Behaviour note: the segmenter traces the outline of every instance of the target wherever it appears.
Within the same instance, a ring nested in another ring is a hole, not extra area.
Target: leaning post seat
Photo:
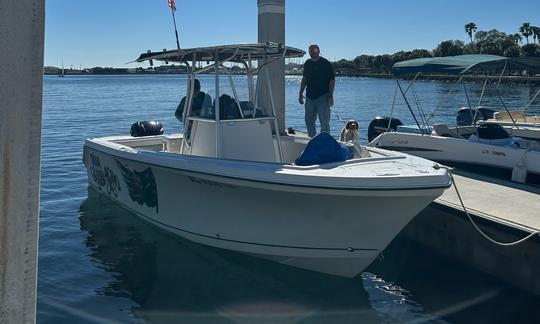
[[[221,120],[229,120],[250,118],[265,117],[269,116],[260,109],[256,108],[253,102],[249,101],[240,101],[239,105],[232,97],[226,94],[220,95],[220,116]],[[211,118],[215,118],[215,113],[216,103],[214,99],[213,106],[213,112],[207,117]],[[243,117],[240,115],[239,108],[242,110]]]
[[[268,116],[265,112],[260,109],[256,108],[253,102],[249,101],[240,101],[240,108],[241,108],[243,112],[244,118],[249,118],[256,117],[254,118],[261,117],[268,117]]]
[[[502,139],[506,139],[511,137],[507,131],[500,125],[496,124],[482,124],[478,126],[477,125],[477,129],[478,137],[481,139],[493,140]]]

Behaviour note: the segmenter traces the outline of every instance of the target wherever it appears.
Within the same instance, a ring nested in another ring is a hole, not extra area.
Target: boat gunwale
[[[506,150],[519,150],[536,153],[540,153],[540,149],[533,149],[522,147],[518,147],[511,145],[501,145],[490,143],[486,143],[478,141],[471,141],[466,138],[461,138],[451,137],[429,134],[422,134],[405,132],[395,131],[381,133],[381,134],[371,142],[375,142],[380,136],[386,136],[385,134],[403,135],[410,136],[414,136],[424,138],[433,138],[437,140],[444,140],[449,142],[453,141],[460,142],[464,142],[472,144],[479,144],[489,146]],[[368,146],[371,148],[378,148],[383,149],[388,146]],[[512,136],[514,137],[521,138],[526,139],[519,136]],[[441,152],[445,150],[436,150]],[[435,151],[434,149],[429,151]],[[530,138],[526,140],[531,140]]]
[[[438,181],[438,185],[431,179],[437,179],[444,177],[444,173],[416,176],[398,175],[401,178],[406,178],[410,179],[417,178],[430,179],[430,185],[398,187],[374,187],[326,186],[314,184],[291,183],[287,183],[283,181],[274,181],[266,179],[241,177],[213,172],[209,172],[181,167],[168,165],[167,163],[158,163],[164,160],[158,161],[147,156],[156,154],[168,161],[176,161],[189,159],[203,161],[213,161],[218,159],[208,157],[198,156],[186,156],[173,153],[148,151],[136,149],[100,138],[86,139],[84,147],[93,149],[105,154],[108,154],[137,163],[143,163],[154,166],[173,170],[184,173],[191,173],[213,177],[223,178],[235,181],[260,183],[271,185],[292,187],[326,191],[330,190],[338,192],[371,191],[376,191],[380,192],[387,191],[417,191],[443,189],[451,187],[451,180],[447,172],[446,175],[447,182]],[[220,159],[229,163],[229,166],[235,166],[236,168],[249,166],[247,162],[251,165],[256,164],[260,166],[278,166],[282,168],[287,167],[294,169],[305,171],[320,168],[320,165],[310,166],[309,168],[270,162],[264,162]],[[323,165],[329,168],[348,164],[339,163],[341,164],[329,164]],[[311,178],[328,178],[327,176],[312,174]],[[404,153],[391,152],[394,154],[405,159]],[[359,159],[354,159],[350,165],[359,164]],[[376,162],[382,159],[376,160],[371,159],[361,162]],[[362,177],[354,178],[350,177],[346,180],[356,179],[361,181]],[[396,158],[387,158],[382,158],[393,162]],[[291,176],[302,177],[300,174],[288,174]],[[144,159],[137,159],[133,158],[135,155]],[[279,169],[276,169],[271,173],[275,174]],[[418,157],[410,156],[416,159],[420,159]],[[363,179],[371,179],[366,177]]]

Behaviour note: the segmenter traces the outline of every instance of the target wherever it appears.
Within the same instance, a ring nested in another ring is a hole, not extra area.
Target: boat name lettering
[[[116,174],[107,166],[102,168],[100,158],[96,155],[90,152],[90,158],[91,162],[90,173],[95,183],[98,185],[100,190],[105,187],[108,194],[112,194],[116,197],[118,196],[118,192],[121,191],[120,183]]]
[[[201,184],[214,186],[218,187],[222,187],[232,189],[236,189],[236,186],[235,186],[228,184],[221,183],[209,180],[207,180],[195,177],[189,176],[189,180],[195,183]]]
[[[408,140],[395,140],[391,142],[391,144],[395,144],[404,145],[408,144]]]
[[[483,151],[482,149],[482,154],[494,155],[499,156],[505,156],[507,155],[503,152],[495,151],[484,149]]]

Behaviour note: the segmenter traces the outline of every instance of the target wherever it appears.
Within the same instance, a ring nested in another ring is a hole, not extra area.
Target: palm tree
[[[529,43],[528,37],[532,35],[532,27],[530,23],[526,22],[527,23],[523,23],[521,27],[520,26],[519,31],[526,39],[528,45]]]
[[[476,33],[477,28],[476,24],[473,22],[471,22],[465,25],[465,32],[469,35],[471,43],[473,42],[473,40],[472,36],[475,31]]]
[[[516,45],[520,45],[519,44],[522,40],[523,37],[518,33],[514,33],[516,34],[512,34],[512,36],[511,36]]]
[[[537,39],[539,44],[540,44],[540,27],[534,26],[533,27],[532,25],[531,30],[533,37],[533,41],[534,43]]]

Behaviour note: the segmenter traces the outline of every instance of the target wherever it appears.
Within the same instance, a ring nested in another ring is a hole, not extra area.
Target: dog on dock
[[[344,128],[342,130],[340,136],[340,141],[345,142],[358,142],[359,140],[359,127],[358,123],[354,120],[348,120]]]

